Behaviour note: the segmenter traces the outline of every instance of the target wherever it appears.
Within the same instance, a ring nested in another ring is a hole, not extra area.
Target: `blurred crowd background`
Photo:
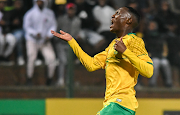
[[[108,30],[111,24],[111,17],[119,7],[129,6],[137,10],[141,16],[141,21],[138,27],[134,31],[135,34],[143,39],[150,56],[154,63],[154,74],[148,82],[148,87],[157,87],[158,81],[157,83],[158,77],[162,77],[164,82],[164,86],[170,88],[179,86],[180,78],[180,25],[179,21],[180,17],[180,0],[0,0],[0,65],[12,66],[16,65],[21,66],[25,65],[26,71],[26,85],[33,85],[32,79],[34,75],[34,66],[43,64],[47,65],[47,76],[46,85],[50,85],[65,86],[66,84],[65,79],[67,72],[66,72],[68,60],[68,53],[69,45],[64,41],[53,37],[49,30],[54,30],[58,32],[62,30],[71,34],[78,42],[85,52],[92,56],[99,52],[103,51],[116,36]],[[52,78],[54,77],[56,68],[57,70],[57,79],[56,83],[52,82]],[[142,76],[139,76],[139,81],[138,86],[143,86]],[[74,66],[81,63],[74,57]]]

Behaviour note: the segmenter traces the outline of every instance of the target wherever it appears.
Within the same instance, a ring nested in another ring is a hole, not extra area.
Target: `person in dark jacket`
[[[154,73],[152,77],[149,82],[149,84],[151,87],[155,87],[157,84],[157,79],[159,75],[160,68],[162,68],[163,72],[162,75],[164,76],[165,80],[165,86],[167,87],[171,87],[172,85],[172,79],[171,70],[169,62],[167,58],[168,52],[167,44],[165,38],[158,30],[158,25],[156,21],[150,21],[148,25],[148,29],[144,37],[149,55],[151,56],[154,66]]]
[[[17,41],[17,64],[19,65],[23,65],[25,64],[23,52],[23,48],[24,36],[24,32],[22,27],[23,21],[23,17],[25,13],[25,11],[23,5],[23,1],[21,0],[15,0],[14,3],[14,9],[12,11],[12,19],[13,17],[12,24],[12,32],[15,37]]]
[[[10,61],[9,62],[9,58],[13,51],[16,43],[16,39],[15,38],[11,32],[12,32],[12,12],[10,11],[5,11],[4,8],[7,1],[5,0],[0,0],[0,54],[1,62],[2,60],[3,64],[10,65],[14,64]]]

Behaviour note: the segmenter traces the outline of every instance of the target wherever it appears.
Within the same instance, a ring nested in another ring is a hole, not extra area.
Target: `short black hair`
[[[124,6],[127,8],[128,8],[128,9],[130,13],[134,14],[137,19],[138,23],[140,22],[140,17],[141,17],[139,13],[137,12],[138,11],[133,8],[128,6]]]

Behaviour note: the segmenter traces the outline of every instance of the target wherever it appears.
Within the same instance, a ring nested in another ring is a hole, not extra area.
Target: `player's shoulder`
[[[135,34],[135,33],[131,33],[127,35],[131,37],[129,38],[135,42],[144,43],[144,40],[140,37]]]
[[[129,43],[127,44],[133,45],[137,47],[144,47],[145,45],[145,44],[142,38],[137,36],[135,33],[132,33],[128,34],[129,41],[128,39]]]
[[[140,37],[139,37],[136,35],[135,37],[137,41],[137,42],[144,43],[144,40]]]
[[[129,37],[127,48],[129,49],[138,56],[141,55],[148,55],[145,47],[145,44],[142,38],[137,36],[135,35],[137,34],[129,34],[128,37],[129,35],[128,39]]]
[[[144,40],[140,37],[136,36],[135,38],[137,43],[138,41],[138,43],[141,44],[139,45],[144,47],[145,45]]]

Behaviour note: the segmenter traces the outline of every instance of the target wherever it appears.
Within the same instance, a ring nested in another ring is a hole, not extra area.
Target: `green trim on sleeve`
[[[146,63],[153,65],[153,63],[149,62]]]
[[[145,55],[148,55],[146,54],[140,54],[142,55],[138,55],[137,57]]]

